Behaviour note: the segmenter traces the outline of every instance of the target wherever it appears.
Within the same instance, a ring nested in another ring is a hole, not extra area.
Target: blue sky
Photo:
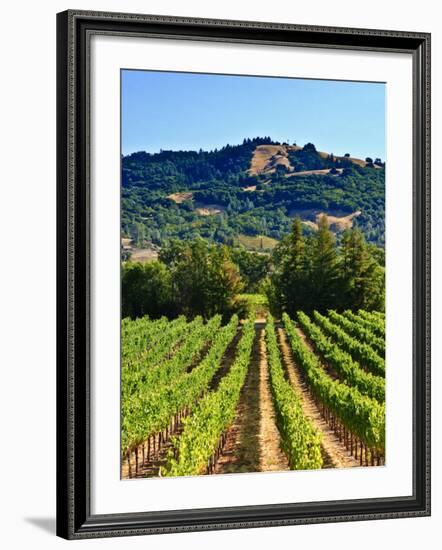
[[[385,158],[385,84],[372,83],[202,74],[122,70],[122,153],[126,154],[137,151],[157,152],[162,150],[211,150],[225,145],[241,143],[243,139],[269,135],[273,140],[295,142],[300,146],[310,141],[320,150],[340,155],[347,153],[359,158],[367,156]]]

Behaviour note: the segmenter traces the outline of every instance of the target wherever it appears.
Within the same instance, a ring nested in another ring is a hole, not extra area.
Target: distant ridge
[[[207,151],[161,151],[157,153],[138,152],[122,157],[122,234],[140,247],[162,247],[174,239],[184,240],[202,238],[210,242],[232,246],[236,243],[255,248],[279,241],[288,233],[295,217],[301,218],[306,233],[316,231],[321,214],[327,215],[331,230],[338,236],[346,229],[359,227],[368,241],[379,246],[384,246],[385,224],[385,164],[378,158],[359,159],[346,154],[342,156],[317,150],[313,142],[302,145],[276,142],[266,136],[243,140],[239,145],[226,144],[223,148]]]

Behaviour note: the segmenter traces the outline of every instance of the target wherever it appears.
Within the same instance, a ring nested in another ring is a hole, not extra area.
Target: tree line
[[[122,277],[122,317],[139,317],[145,315],[155,318],[165,315],[170,318],[183,314],[190,318],[200,315],[207,319],[220,312],[226,319],[237,310],[235,302],[244,285],[237,266],[233,263],[228,247],[211,245],[201,238],[184,244],[175,241],[167,248],[162,250],[158,260],[142,264],[129,262],[123,264]]]
[[[338,247],[334,234],[329,229],[326,215],[319,220],[317,233],[304,237],[301,221],[297,218],[294,222],[291,233],[285,237],[275,249],[272,260],[274,269],[264,286],[272,309],[280,315],[284,311],[293,316],[298,310],[309,312],[315,310],[324,312],[330,309],[342,310],[349,309],[383,310],[385,298],[385,268],[379,263],[380,256],[367,244],[361,231],[357,228],[345,231]]]
[[[305,235],[300,219],[294,219],[291,232],[283,238],[271,255],[254,253],[243,249],[211,244],[201,238],[190,241],[174,241],[160,252],[158,260],[145,263],[124,262],[122,269],[122,316],[135,318],[145,315],[155,318],[165,315],[170,318],[183,314],[190,318],[200,315],[208,319],[219,312],[226,318],[234,313],[245,316],[245,306],[239,295],[243,292],[252,292],[266,295],[272,313],[280,317],[284,311],[293,316],[298,310],[326,312],[329,308],[339,311],[350,309],[383,310],[385,297],[385,271],[379,249],[367,244],[361,230],[353,229],[345,231],[339,244],[330,229],[325,215],[319,221],[317,233]]]

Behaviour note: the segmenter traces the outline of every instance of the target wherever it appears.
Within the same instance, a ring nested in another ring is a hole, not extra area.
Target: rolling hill
[[[360,159],[318,151],[311,142],[302,147],[275,142],[269,137],[244,140],[241,145],[227,145],[221,149],[212,151],[162,151],[158,153],[137,152],[122,158],[122,234],[138,246],[161,246],[172,239],[191,239],[200,236],[212,242],[247,245],[247,243],[274,243],[289,231],[293,219],[296,215],[303,221],[306,232],[314,231],[320,214],[329,216],[330,227],[339,236],[344,229],[354,226],[360,227],[368,241],[379,246],[384,244],[385,165],[378,159]]]

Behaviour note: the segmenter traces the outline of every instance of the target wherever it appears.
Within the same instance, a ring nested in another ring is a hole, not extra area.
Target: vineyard
[[[274,471],[383,465],[385,461],[385,318],[383,313],[363,311],[338,313],[331,310],[325,315],[315,311],[311,316],[301,311],[292,319],[285,313],[279,321],[268,314],[264,320],[251,317],[241,321],[235,314],[225,324],[218,314],[207,320],[197,316],[191,321],[182,316],[171,321],[164,317],[153,320],[146,317],[122,320],[121,429],[121,475],[123,479],[262,471]]]

